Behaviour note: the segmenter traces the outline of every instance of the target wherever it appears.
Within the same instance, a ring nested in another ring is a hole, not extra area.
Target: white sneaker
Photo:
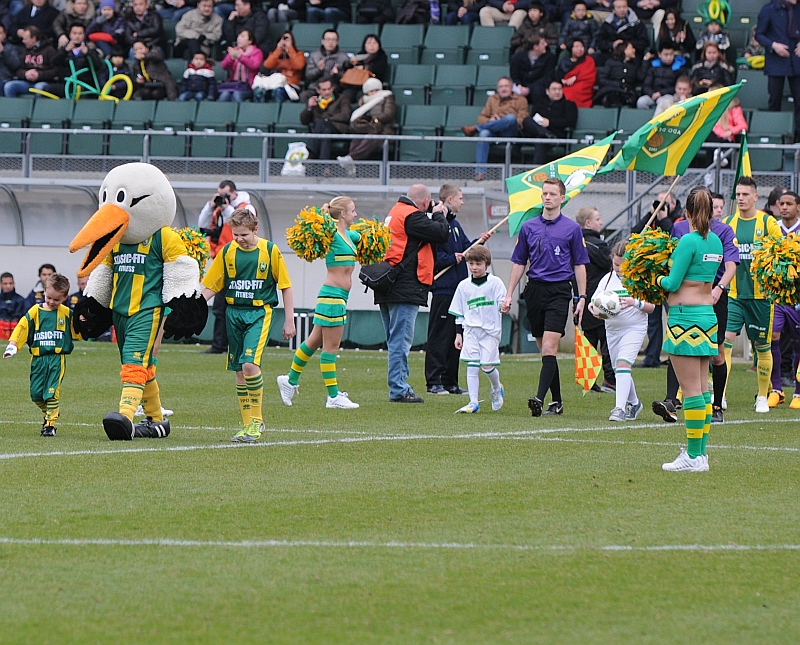
[[[341,391],[334,397],[327,396],[326,408],[353,409],[359,408],[359,404],[350,401],[346,392]]]
[[[616,406],[611,412],[609,417],[609,421],[613,421],[624,422],[626,419],[626,415],[625,410]]]
[[[705,472],[708,467],[701,456],[692,459],[683,448],[675,461],[662,464],[662,470],[672,472]]]
[[[281,375],[276,378],[282,401],[286,406],[292,406],[292,398],[299,390],[299,385],[293,385],[290,383],[287,375]]]
[[[770,410],[766,396],[758,396],[754,404],[755,412],[761,414],[768,413]]]
[[[480,408],[478,403],[468,403],[460,408],[454,413],[458,414],[459,413],[474,414],[478,412]]]
[[[168,409],[162,407],[161,410],[162,416],[165,418],[173,415],[175,411]],[[142,404],[137,407],[137,409],[134,415],[140,417],[144,417],[145,415]]]
[[[637,419],[639,415],[643,408],[641,401],[636,404],[629,403],[626,405],[625,416],[627,421],[632,421]]]
[[[703,464],[701,472],[709,472],[709,466],[708,455],[701,455],[700,458],[703,462]]]
[[[504,401],[504,389],[501,383],[497,390],[493,389],[491,391],[491,402],[493,411],[499,411],[503,407]]]

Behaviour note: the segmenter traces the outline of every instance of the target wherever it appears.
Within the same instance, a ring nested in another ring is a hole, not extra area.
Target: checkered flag
[[[575,330],[575,382],[582,387],[584,396],[589,391],[601,372],[602,362],[600,355],[582,333],[576,325]]]

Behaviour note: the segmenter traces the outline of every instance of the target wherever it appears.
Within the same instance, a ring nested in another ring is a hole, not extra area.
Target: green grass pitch
[[[633,371],[645,409],[637,423],[609,424],[613,394],[579,394],[569,358],[559,361],[567,411],[562,417],[531,419],[526,404],[540,372],[539,358],[508,355],[500,368],[507,395],[504,409],[492,414],[487,380],[480,382],[485,402],[479,415],[453,415],[467,397],[427,396],[422,406],[387,403],[386,353],[343,351],[337,368],[341,386],[362,408],[353,411],[327,410],[317,356],[308,364],[293,408],[281,405],[274,377],[288,370],[292,354],[286,349],[269,349],[264,363],[266,432],[258,446],[230,444],[239,419],[232,374],[224,372],[224,357],[201,355],[197,346],[164,346],[158,373],[164,405],[175,410],[169,439],[110,443],[99,421],[118,404],[119,361],[115,346],[81,343],[69,359],[57,438],[39,437],[40,413],[29,400],[27,350],[0,365],[0,643],[475,643],[653,643],[797,643],[800,625],[799,413],[783,405],[762,417],[751,410],[756,378],[741,363],[734,367],[725,426],[711,426],[709,474],[662,473],[661,462],[672,460],[685,439],[682,424],[665,425],[649,411],[649,401],[663,396],[665,370]],[[411,384],[424,393],[423,355],[413,354]]]

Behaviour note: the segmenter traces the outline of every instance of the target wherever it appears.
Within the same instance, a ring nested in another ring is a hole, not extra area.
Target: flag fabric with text
[[[542,211],[541,186],[546,179],[554,177],[560,178],[564,182],[566,189],[565,204],[584,189],[596,174],[602,164],[616,133],[600,141],[552,162],[521,174],[506,179],[509,196],[509,232],[511,236],[516,235],[524,222],[539,215]]]
[[[610,162],[599,171],[601,175],[614,170],[637,170],[665,176],[682,175],[743,83],[740,83],[701,94],[675,104],[634,132]]]
[[[576,325],[575,330],[575,382],[582,387],[584,395],[589,391],[597,379],[602,369],[602,360],[600,355]]]

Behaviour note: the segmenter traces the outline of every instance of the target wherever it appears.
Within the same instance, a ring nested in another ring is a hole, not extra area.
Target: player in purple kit
[[[720,265],[712,289],[712,296],[719,329],[726,329],[728,313],[728,297],[726,289],[736,272],[736,268],[739,263],[739,252],[733,229],[719,219],[723,211],[724,199],[719,194],[712,194],[713,217],[710,222],[710,230],[719,237],[723,245],[723,261]],[[723,399],[727,377],[724,349],[724,334],[718,334],[718,355],[711,357],[713,394],[711,423],[723,423]],[[669,423],[677,422],[676,404],[679,385],[677,377],[670,360],[667,372],[667,394],[664,401],[654,401],[652,405],[653,412]],[[682,220],[675,223],[671,232],[672,237],[678,239],[689,233],[689,220]],[[722,206],[718,205],[721,199]]]
[[[563,182],[557,178],[547,178],[542,185],[543,214],[527,221],[522,225],[512,257],[512,266],[507,295],[501,307],[503,313],[509,313],[514,292],[528,265],[528,282],[523,293],[532,333],[536,340],[542,356],[542,363],[537,394],[527,401],[533,417],[562,414],[563,408],[558,367],[556,356],[560,339],[565,334],[567,321],[571,311],[580,323],[586,302],[586,266],[589,260],[580,226],[560,213],[566,190]],[[572,311],[572,280],[574,276],[579,291],[577,303]],[[543,412],[543,402],[549,389],[553,400]]]
[[[786,333],[791,337],[793,354],[793,370],[796,371],[800,357],[800,313],[791,305],[776,305],[774,309],[771,348],[773,359],[773,365],[771,375],[772,390],[767,399],[769,407],[773,408],[786,401],[781,382],[781,334]],[[796,235],[800,234],[800,196],[794,192],[786,192],[779,198],[780,218],[780,227],[784,236],[792,234]],[[795,392],[789,407],[793,409],[800,409],[800,383],[795,379]]]

